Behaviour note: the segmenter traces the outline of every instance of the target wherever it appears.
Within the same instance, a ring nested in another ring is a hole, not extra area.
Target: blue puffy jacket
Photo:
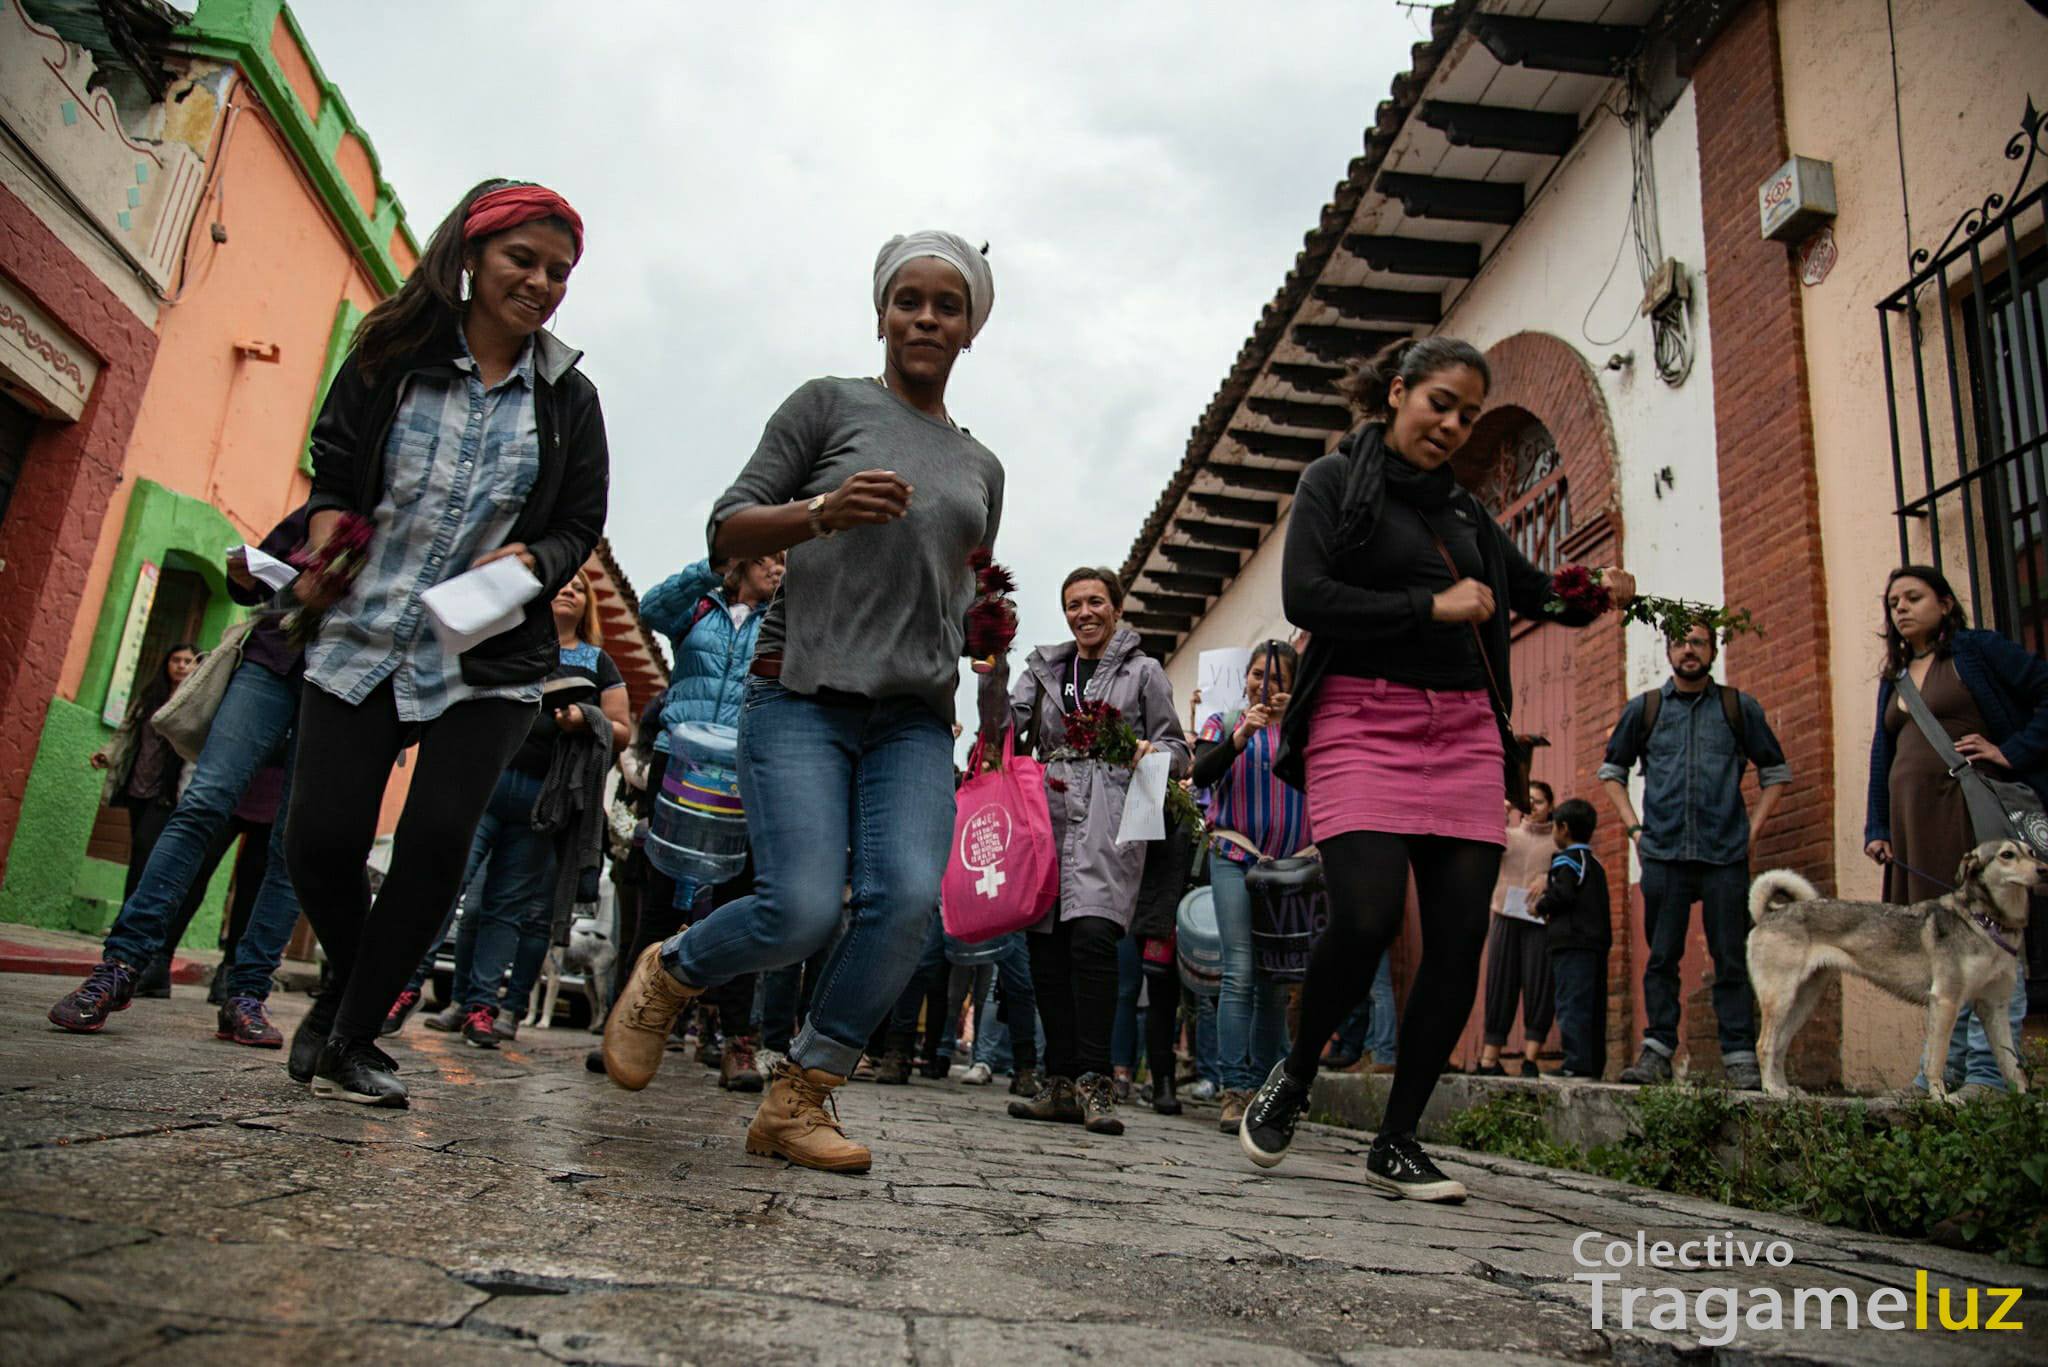
[[[640,599],[641,621],[669,639],[675,668],[661,707],[662,730],[655,743],[658,752],[669,752],[669,728],[684,720],[737,727],[748,673],[763,613],[757,608],[737,628],[732,621],[720,578],[711,571],[708,560],[701,560],[656,585]]]

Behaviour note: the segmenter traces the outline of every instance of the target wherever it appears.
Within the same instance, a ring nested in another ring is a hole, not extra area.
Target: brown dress
[[[1897,689],[1884,719],[1895,745],[1888,781],[1892,848],[1896,860],[1943,881],[1939,886],[1894,864],[1885,870],[1885,899],[1891,903],[1908,904],[1946,893],[1964,854],[1975,844],[1966,805],[1959,785],[1904,706]],[[1949,657],[1935,659],[1919,691],[1952,742],[1970,733],[1987,734],[1986,723]]]

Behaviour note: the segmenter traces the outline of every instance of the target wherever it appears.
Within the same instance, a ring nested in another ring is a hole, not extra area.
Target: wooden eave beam
[[[1262,536],[1257,528],[1238,524],[1183,517],[1175,519],[1175,527],[1183,534],[1196,541],[1209,545],[1244,550],[1256,550]]]
[[[1222,576],[1161,569],[1148,566],[1142,574],[1162,589],[1171,593],[1196,596],[1204,602],[1220,595],[1226,581]]]
[[[1276,363],[1267,366],[1267,373],[1298,391],[1306,393],[1335,393],[1337,384],[1346,376],[1344,367],[1319,365],[1304,363]]]
[[[1575,115],[1426,99],[1420,106],[1417,117],[1425,124],[1443,132],[1452,145],[1561,157],[1571,148],[1579,133]]]
[[[1124,612],[1123,620],[1140,631],[1156,631],[1174,633],[1184,633],[1191,629],[1194,621],[1192,616],[1154,613],[1138,610]]]
[[[1192,618],[1198,617],[1206,611],[1207,599],[1203,597],[1196,597],[1149,591],[1141,587],[1133,587],[1132,594],[1142,605],[1142,609],[1165,616]]]
[[[1533,69],[1597,76],[1619,75],[1642,41],[1642,30],[1634,27],[1583,22],[1530,18],[1482,12],[1473,14],[1468,21],[1481,42],[1500,63]]]
[[[1412,335],[1405,331],[1353,328],[1336,325],[1297,324],[1291,330],[1291,338],[1305,350],[1324,361],[1346,361],[1371,356],[1393,342],[1403,340]]]
[[[1198,491],[1194,491],[1187,496],[1194,506],[1210,516],[1263,526],[1271,526],[1278,521],[1280,502],[1270,499],[1249,499]]]
[[[1397,290],[1356,286],[1319,285],[1314,288],[1314,297],[1335,307],[1342,316],[1355,320],[1433,326],[1441,322],[1441,296],[1434,292]]]
[[[1240,463],[1209,460],[1204,467],[1230,487],[1259,492],[1292,495],[1301,476],[1301,469],[1253,466]]]
[[[1145,634],[1140,633],[1140,647],[1147,654],[1162,662],[1178,649],[1180,643],[1178,636]]]
[[[1349,234],[1344,240],[1344,249],[1375,270],[1389,273],[1464,279],[1475,278],[1480,266],[1481,256],[1478,244],[1422,238]]]
[[[1180,569],[1213,576],[1234,577],[1242,567],[1241,557],[1236,552],[1162,542],[1156,549],[1157,554],[1173,563]]]
[[[1380,193],[1401,201],[1405,212],[1412,217],[1512,226],[1519,219],[1524,207],[1524,187],[1518,182],[1501,183],[1383,171],[1375,185]]]
[[[1252,428],[1234,427],[1229,430],[1229,436],[1247,450],[1257,455],[1306,463],[1319,458],[1326,452],[1327,444],[1323,438],[1297,436]]]
[[[1246,399],[1246,406],[1253,413],[1284,426],[1324,431],[1345,431],[1351,426],[1350,409],[1340,401],[1317,402],[1283,399],[1265,396],[1253,396]]]

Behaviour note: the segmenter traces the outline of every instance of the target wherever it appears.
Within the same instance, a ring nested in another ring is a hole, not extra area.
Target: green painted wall
[[[243,611],[227,597],[221,552],[243,539],[231,522],[209,505],[145,479],[135,485],[76,701],[53,698],[24,794],[22,808],[0,889],[0,920],[97,933],[105,930],[119,913],[125,870],[84,854],[98,811],[102,776],[87,761],[112,732],[100,719],[122,630],[141,564],[148,560],[201,574],[212,594],[200,634],[200,644],[210,646]],[[183,941],[188,946],[209,945],[217,939],[231,861],[225,859]]]

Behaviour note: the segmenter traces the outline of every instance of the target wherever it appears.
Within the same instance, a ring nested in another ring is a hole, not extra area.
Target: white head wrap
[[[956,234],[929,230],[891,238],[879,251],[874,266],[873,297],[878,315],[885,310],[888,291],[898,272],[909,261],[924,257],[938,258],[958,270],[967,286],[970,342],[980,333],[988,318],[994,302],[993,274],[985,257]]]

